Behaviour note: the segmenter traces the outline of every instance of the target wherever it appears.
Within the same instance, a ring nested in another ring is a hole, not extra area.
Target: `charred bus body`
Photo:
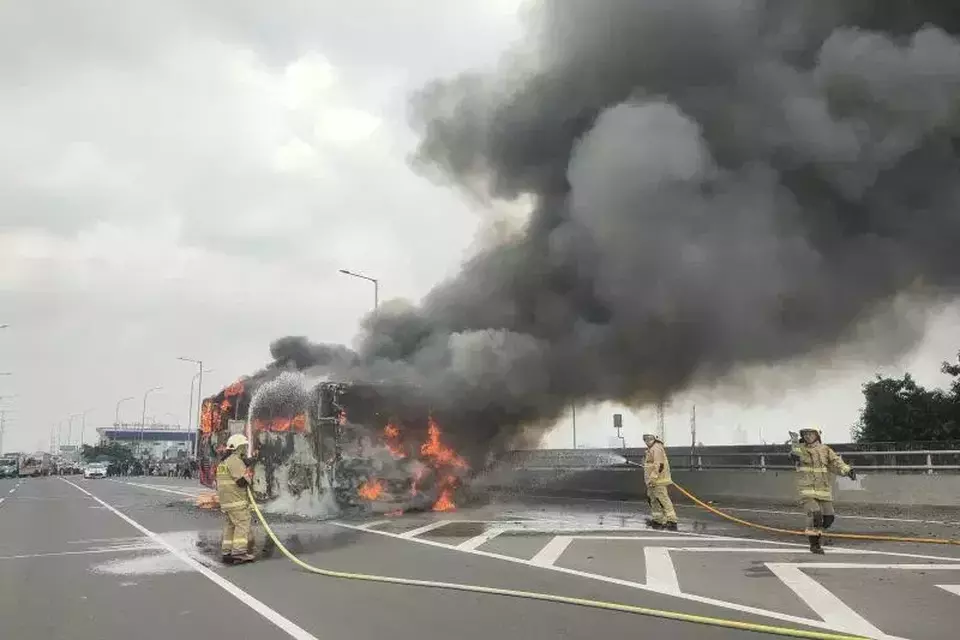
[[[308,386],[298,374],[283,374],[267,382],[246,380],[235,383],[203,401],[198,438],[198,453],[201,484],[214,487],[216,463],[229,435],[245,432],[251,443],[250,455],[256,452],[253,490],[258,500],[270,502],[279,499],[305,505],[316,502],[334,503],[339,510],[386,512],[453,508],[470,465],[444,444],[438,424],[424,411],[409,407],[385,389],[372,386],[325,381]]]

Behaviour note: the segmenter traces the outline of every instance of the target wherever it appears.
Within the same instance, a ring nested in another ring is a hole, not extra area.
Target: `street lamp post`
[[[91,412],[94,408],[89,408],[84,410],[81,414],[82,419],[81,424],[81,433],[79,445],[79,450],[81,450],[85,443],[85,428],[86,418],[87,414]]]
[[[379,282],[377,279],[345,269],[339,269],[339,273],[371,282],[374,286],[374,310],[378,309],[379,289]]]
[[[116,404],[115,413],[115,419],[114,426],[119,428],[120,424],[120,407],[122,403],[131,400],[136,399],[132,396],[128,397],[121,398]]]
[[[193,425],[193,410],[194,388],[201,373],[209,373],[215,371],[212,369],[207,369],[197,373],[192,377],[190,388],[190,396],[188,412],[188,430],[191,430]]]
[[[72,422],[75,417],[81,416],[80,412],[69,415],[68,422],[68,431],[66,445],[69,446],[72,440]]]
[[[141,453],[146,416],[147,398],[151,392],[162,389],[162,386],[155,386],[145,391],[143,397],[143,402],[142,415],[140,427],[140,431],[137,450],[138,458]]]
[[[198,378],[198,388],[197,395],[198,399],[197,424],[199,430],[202,416],[202,396],[203,364],[202,360],[184,357],[178,357],[179,360],[196,364],[198,368],[198,373],[196,374]],[[198,450],[198,442],[199,438],[196,434],[194,437],[193,456],[196,459]],[[191,413],[192,411],[192,383],[191,385]]]

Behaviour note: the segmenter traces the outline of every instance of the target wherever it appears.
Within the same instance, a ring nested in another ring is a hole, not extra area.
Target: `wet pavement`
[[[74,477],[0,481],[0,624],[6,637],[83,640],[162,639],[179,636],[282,638],[404,639],[517,637],[546,638],[648,633],[676,639],[760,637],[764,635],[573,606],[467,593],[324,578],[299,570],[267,543],[262,528],[255,529],[261,563],[226,568],[219,564],[219,514],[196,509],[194,499],[203,489],[187,481],[158,478],[90,480]],[[282,542],[308,563],[336,570],[528,590],[784,626],[838,630],[872,636],[939,640],[956,637],[955,612],[960,602],[960,547],[863,542],[830,545],[825,556],[812,556],[797,538],[777,538],[719,520],[695,508],[680,506],[681,533],[650,531],[643,526],[643,505],[624,502],[558,500],[529,497],[498,500],[453,512],[321,521],[270,517]],[[930,520],[906,521],[861,513],[837,522],[844,530],[960,538],[960,528],[946,516]],[[736,516],[774,526],[798,526],[800,517],[781,508],[737,508]]]

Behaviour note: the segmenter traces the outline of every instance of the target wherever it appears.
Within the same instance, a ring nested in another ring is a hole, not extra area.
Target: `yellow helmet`
[[[237,449],[241,447],[246,447],[249,443],[247,437],[243,434],[235,434],[230,436],[226,444],[226,448],[229,452]]]

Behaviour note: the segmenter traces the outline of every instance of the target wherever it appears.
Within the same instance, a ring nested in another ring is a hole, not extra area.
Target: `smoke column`
[[[528,50],[515,52],[496,74],[470,74],[434,82],[415,97],[412,118],[422,137],[415,165],[489,200],[532,197],[535,205],[524,231],[474,257],[456,278],[438,285],[417,308],[384,308],[367,322],[358,353],[290,338],[273,346],[275,360],[301,368],[320,365],[350,379],[392,383],[407,388],[445,417],[445,428],[476,453],[497,451],[556,419],[572,401],[651,401],[697,384],[715,382],[743,365],[780,362],[851,341],[858,324],[888,307],[894,296],[912,289],[932,301],[955,295],[960,277],[960,166],[957,139],[960,123],[960,13],[943,2],[772,0],[560,0],[543,2],[529,13]]]

